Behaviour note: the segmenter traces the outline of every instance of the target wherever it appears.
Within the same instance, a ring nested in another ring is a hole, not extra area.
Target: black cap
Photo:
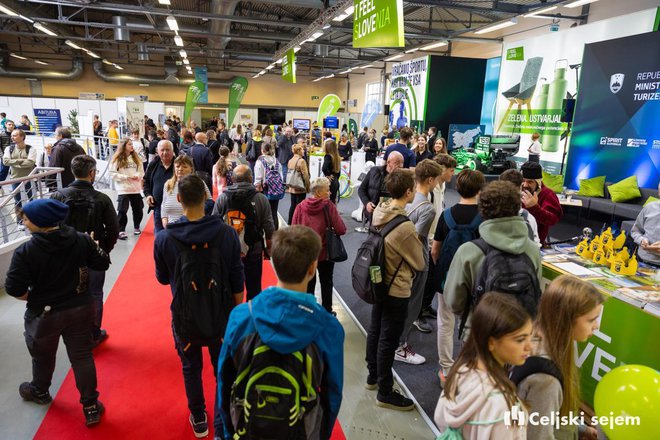
[[[533,162],[528,161],[523,164],[521,168],[521,171],[524,179],[542,179],[542,168],[539,163]]]

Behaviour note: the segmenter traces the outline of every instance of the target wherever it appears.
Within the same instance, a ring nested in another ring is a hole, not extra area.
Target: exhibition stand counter
[[[600,320],[600,329],[584,343],[577,344],[577,364],[580,371],[583,401],[593,408],[594,394],[597,385],[604,375],[614,368],[626,364],[641,364],[660,371],[660,352],[657,339],[660,335],[660,271],[656,268],[640,264],[636,275],[632,276],[617,275],[608,269],[573,253],[573,247],[557,247],[543,251],[543,289],[553,279],[563,274],[571,274],[593,284],[606,298]]]

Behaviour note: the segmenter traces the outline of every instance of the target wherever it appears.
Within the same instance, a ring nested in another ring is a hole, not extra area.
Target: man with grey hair
[[[174,169],[173,163],[174,155],[174,147],[171,141],[167,140],[162,140],[158,143],[157,150],[157,156],[149,163],[143,179],[143,189],[149,209],[154,211],[154,225],[155,233],[162,231],[163,227],[161,217],[161,205],[163,198],[163,190],[165,182],[173,177]]]
[[[358,195],[364,207],[363,214],[363,218],[370,222],[375,208],[383,198],[388,199],[390,196],[385,187],[385,180],[388,174],[399,168],[402,168],[404,164],[404,158],[402,154],[397,151],[392,151],[388,157],[386,165],[380,166],[375,166],[371,168],[362,182],[358,190]],[[367,232],[367,228],[355,228],[359,232]]]
[[[69,129],[64,127],[58,127],[55,132],[55,136],[57,140],[53,146],[49,163],[49,167],[60,167],[65,169],[61,174],[62,185],[63,189],[75,180],[71,167],[71,162],[74,157],[82,154],[86,154],[85,150],[71,138],[71,133]],[[53,182],[49,187],[56,191],[56,184]]]
[[[202,132],[198,132],[195,136],[196,143],[190,148],[189,153],[193,161],[195,172],[207,185],[211,193],[213,192],[212,175],[213,165],[214,165],[212,153],[207,146],[208,138],[206,134]]]
[[[268,199],[254,187],[252,172],[247,165],[238,165],[233,171],[232,177],[234,184],[226,189],[218,198],[212,214],[222,216],[227,223],[234,227],[239,234],[241,246],[241,255],[244,268],[247,299],[252,299],[261,291],[262,265],[264,251],[269,252],[271,237],[275,229]]]

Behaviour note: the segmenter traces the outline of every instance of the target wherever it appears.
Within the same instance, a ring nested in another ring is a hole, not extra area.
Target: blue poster
[[[485,130],[484,134],[493,134],[493,122],[495,118],[496,105],[500,71],[501,63],[501,57],[487,59],[484,87],[480,124],[484,126]]]
[[[660,32],[651,32],[634,36],[585,45],[585,47],[570,148],[567,162],[565,184],[572,189],[579,188],[579,180],[606,175],[606,181],[614,183],[633,175],[637,176],[638,186],[642,188],[657,188],[660,180],[660,92]]]
[[[62,126],[61,114],[59,109],[34,109],[35,122],[36,132],[42,135],[52,135],[58,126]]]
[[[365,104],[362,115],[361,122],[361,127],[371,127],[374,120],[377,115],[381,112],[382,108],[380,101],[375,99],[371,99],[370,101]]]
[[[470,124],[450,124],[449,128],[448,143],[447,147],[449,151],[459,148],[468,148],[474,143],[479,135],[485,134],[485,130],[484,125]]]
[[[201,81],[205,86],[205,88],[199,99],[198,103],[204,103],[204,104],[208,103],[208,76],[207,67],[195,67],[194,71],[195,81]]]

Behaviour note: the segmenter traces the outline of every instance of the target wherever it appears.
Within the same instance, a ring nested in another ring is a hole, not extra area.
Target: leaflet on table
[[[621,288],[616,291],[613,296],[631,304],[649,311],[657,307],[657,304],[660,304],[660,286],[639,286],[635,288]],[[650,303],[651,307],[647,307]]]

